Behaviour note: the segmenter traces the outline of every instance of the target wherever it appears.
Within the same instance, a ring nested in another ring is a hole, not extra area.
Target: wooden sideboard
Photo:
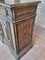
[[[13,43],[14,41],[13,45],[14,43],[14,47],[16,54],[16,59],[18,60],[29,50],[32,46],[32,38],[34,25],[36,14],[37,6],[39,2],[40,4],[40,1],[36,1],[36,2],[23,3],[13,4],[12,5],[0,4],[0,6],[1,6],[6,9],[7,9],[6,12],[6,16],[4,17],[3,15],[2,17],[6,18],[10,25],[10,23],[11,23],[13,27],[12,27],[14,35],[13,37],[14,37]],[[11,13],[10,14],[8,9],[10,9]],[[10,17],[10,18],[9,19],[9,17]],[[8,27],[7,26],[7,28],[8,28]]]

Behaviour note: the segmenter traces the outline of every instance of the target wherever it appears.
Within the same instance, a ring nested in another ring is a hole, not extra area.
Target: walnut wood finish
[[[16,35],[15,34],[16,39],[14,40],[16,40],[17,52],[18,53],[19,53],[27,46],[32,42],[32,35],[34,23],[36,14],[37,4],[40,2],[34,2],[30,3],[26,3],[24,4],[25,3],[19,4],[10,5],[11,7],[12,12],[13,11],[12,17],[13,15],[13,19],[15,19],[15,23],[14,28]]]
[[[8,5],[8,6],[4,4],[3,3],[3,7],[8,8],[10,8],[12,16],[11,14],[11,16],[13,20],[13,27],[14,29],[13,28],[14,32],[15,42],[16,45],[15,46],[16,48],[17,60],[19,60],[19,58],[21,58],[32,46],[32,37],[34,24],[35,20],[37,7],[38,3],[40,3],[40,1],[37,1],[37,2],[23,3],[16,4]],[[7,16],[10,16],[10,14],[8,15],[7,13]],[[0,5],[1,5],[1,4],[0,3]]]

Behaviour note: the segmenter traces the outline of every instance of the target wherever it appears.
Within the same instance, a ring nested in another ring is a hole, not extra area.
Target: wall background
[[[15,1],[13,0],[6,0],[4,1],[8,4],[14,4]]]
[[[40,0],[41,2],[38,7],[36,20],[36,24],[41,26],[41,27],[45,28],[45,0]],[[37,0],[32,0],[35,1],[39,1]]]
[[[26,2],[31,2],[33,0],[20,0],[21,3]]]

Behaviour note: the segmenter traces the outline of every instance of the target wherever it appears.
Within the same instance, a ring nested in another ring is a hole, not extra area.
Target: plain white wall
[[[26,2],[31,2],[33,0],[20,0],[21,3]]]
[[[14,4],[14,0],[5,0],[5,3],[10,4]]]
[[[41,26],[41,27],[45,28],[45,0],[40,0],[41,2],[38,7],[36,20],[36,24]],[[39,1],[37,0],[32,0],[35,1]]]

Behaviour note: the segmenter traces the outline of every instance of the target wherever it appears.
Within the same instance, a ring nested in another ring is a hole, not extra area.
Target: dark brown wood
[[[1,3],[4,3],[4,0],[0,0]]]
[[[4,4],[3,7],[8,8],[10,8],[12,16],[11,14],[11,16],[13,20],[11,21],[15,21],[13,24],[14,32],[15,42],[16,52],[17,60],[19,60],[19,58],[21,58],[32,46],[32,37],[34,24],[35,20],[37,7],[38,3],[40,3],[40,1],[37,1],[37,2],[23,3],[16,4],[10,5],[8,5],[8,6]],[[6,18],[8,16],[7,14]],[[10,17],[10,14],[9,15]]]
[[[37,4],[40,2],[35,2],[37,3],[33,2],[34,3],[28,3],[22,4],[24,3],[20,4],[11,5],[11,9],[14,10],[14,14],[13,17],[15,20],[16,23],[15,24],[14,29],[16,25],[16,39],[14,39],[18,42],[16,42],[17,46],[17,53],[20,53],[21,51],[22,50],[32,42],[31,37],[32,39],[31,35],[32,37],[32,31],[35,19],[36,13]],[[14,18],[14,17],[15,17],[16,18]]]

